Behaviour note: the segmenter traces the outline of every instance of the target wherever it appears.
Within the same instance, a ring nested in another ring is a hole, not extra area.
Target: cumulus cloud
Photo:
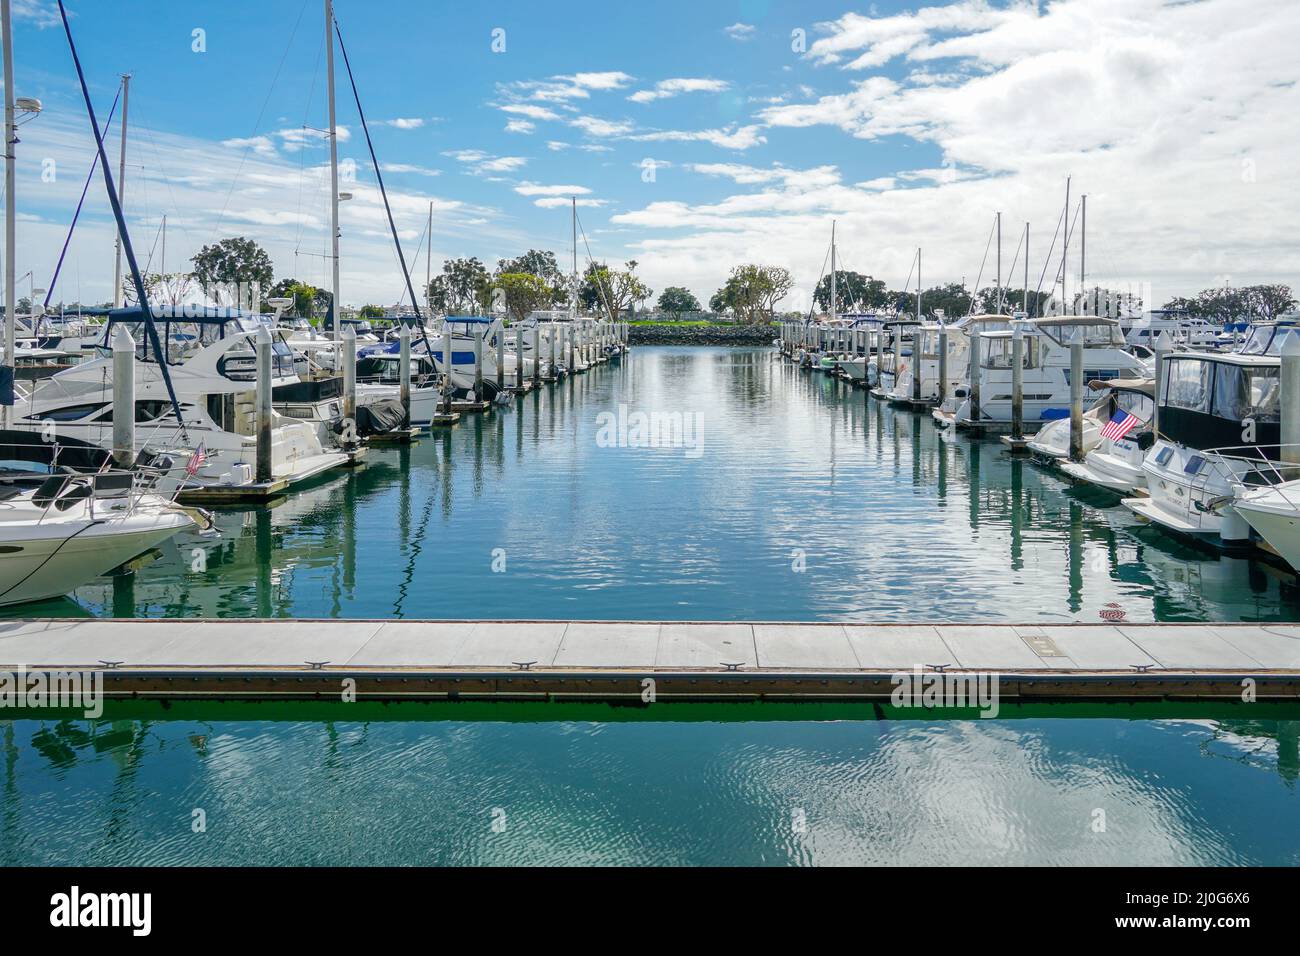
[[[735,150],[746,150],[765,143],[767,138],[759,132],[762,128],[759,124],[745,126],[731,126],[721,129],[712,129],[688,131],[674,130],[646,132],[626,137],[635,141],[670,142],[706,142],[719,147]]]
[[[741,22],[736,22],[729,26],[724,28],[723,32],[733,39],[739,41],[743,42],[752,38],[756,32],[756,27],[752,25]]]
[[[646,103],[677,96],[684,93],[701,92],[723,92],[731,86],[727,81],[705,78],[674,78],[660,81],[651,89],[640,90],[627,97],[631,102]]]
[[[478,149],[463,149],[444,152],[443,155],[453,159],[468,167],[467,171],[475,175],[490,173],[510,172],[521,168],[529,162],[526,157],[510,156],[495,156]]]

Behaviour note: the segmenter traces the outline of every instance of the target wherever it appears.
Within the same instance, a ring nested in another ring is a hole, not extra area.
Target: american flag
[[[195,450],[186,465],[186,473],[192,478],[197,472],[206,462],[206,453],[205,446],[202,442],[199,447]]]
[[[1116,411],[1102,431],[1102,437],[1115,441],[1123,438],[1136,427],[1142,423],[1140,419],[1132,414],[1121,409]]]

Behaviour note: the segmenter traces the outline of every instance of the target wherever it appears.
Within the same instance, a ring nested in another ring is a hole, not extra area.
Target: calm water
[[[862,392],[772,360],[770,349],[641,348],[625,361],[532,394],[488,418],[473,417],[408,449],[373,449],[364,469],[330,478],[270,508],[224,511],[219,539],[180,538],[144,571],[79,588],[73,598],[9,610],[10,617],[46,615],[768,620],[1097,621],[1103,605],[1116,604],[1133,621],[1296,619],[1300,604],[1294,577],[1262,564],[1201,553],[1134,524],[1115,497],[1071,488],[1033,464],[1006,457],[999,442],[973,443],[941,434],[928,418],[866,402]],[[602,446],[600,414],[625,411],[698,416],[699,450]]]
[[[610,720],[607,707],[587,719],[545,719],[546,705],[496,706],[511,719],[465,719],[467,705],[350,705],[355,711],[262,703],[231,719],[216,708],[171,720],[19,721],[0,726],[4,778],[0,809],[0,865],[41,863],[408,864],[546,863],[563,864],[1005,863],[1300,864],[1296,785],[1298,720],[1035,719],[931,723],[859,720],[737,720],[733,704],[685,722]],[[207,829],[193,833],[196,809]]]
[[[1297,793],[1299,713],[1275,709],[1005,708],[1002,720],[899,720],[876,708],[672,705],[644,712],[587,705],[116,705],[104,720],[0,720],[0,865],[39,863],[983,863],[1300,863]],[[1000,445],[943,437],[927,419],[867,403],[861,393],[771,360],[768,349],[642,348],[626,359],[404,449],[373,450],[365,468],[324,481],[272,508],[221,512],[221,537],[179,539],[144,571],[83,586],[69,599],[10,611],[10,616],[215,616],[937,621],[1093,621],[1119,610],[1130,620],[1296,620],[1299,598],[1293,577],[1266,565],[1204,554],[1134,526],[1112,498],[1072,489],[1033,465],[1004,457]],[[642,411],[699,416],[700,449],[604,447],[599,414]]]

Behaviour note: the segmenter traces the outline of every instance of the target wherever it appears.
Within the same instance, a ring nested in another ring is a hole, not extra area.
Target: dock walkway
[[[341,679],[352,678],[359,696],[384,699],[539,698],[625,699],[642,696],[647,677],[653,679],[658,699],[888,699],[898,672],[998,673],[1002,696],[1044,700],[1239,699],[1248,677],[1259,699],[1300,700],[1300,624],[1165,624],[955,625],[599,622],[579,621],[41,620],[0,622],[0,670],[103,669],[109,695],[148,697],[245,698],[337,697]]]

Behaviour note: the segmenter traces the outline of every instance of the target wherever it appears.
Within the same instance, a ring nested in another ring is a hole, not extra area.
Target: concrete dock
[[[352,679],[358,699],[642,699],[649,678],[657,700],[888,700],[899,672],[997,673],[1004,700],[1240,700],[1248,683],[1259,700],[1300,700],[1300,624],[1166,624],[954,625],[598,622],[582,621],[38,620],[0,622],[0,670],[104,670],[106,694],[124,697],[213,699],[338,698],[342,681]]]

